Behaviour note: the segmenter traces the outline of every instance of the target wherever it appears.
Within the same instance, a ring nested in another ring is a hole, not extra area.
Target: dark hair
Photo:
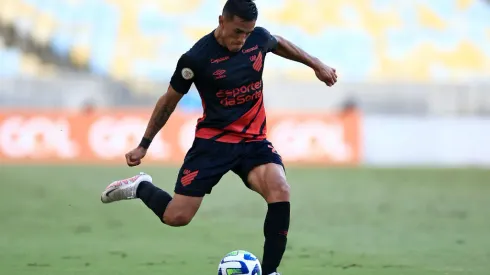
[[[257,20],[258,16],[258,10],[253,0],[227,0],[224,6],[222,15],[228,19],[233,19],[233,16],[236,16],[246,21],[252,21]]]

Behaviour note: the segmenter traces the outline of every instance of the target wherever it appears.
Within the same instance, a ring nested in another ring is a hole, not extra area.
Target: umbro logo
[[[213,74],[215,79],[221,79],[226,77],[226,70],[220,69],[216,70]]]

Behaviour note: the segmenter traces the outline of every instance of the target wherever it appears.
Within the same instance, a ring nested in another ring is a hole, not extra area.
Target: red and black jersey
[[[196,137],[230,143],[234,143],[265,140],[267,129],[263,95],[263,86],[262,76],[266,54],[276,49],[278,42],[267,30],[261,27],[256,27],[246,41],[242,49],[238,52],[231,52],[217,42],[213,31],[199,40],[190,50],[181,56],[171,79],[170,85],[179,93],[186,94],[194,82],[201,98],[204,112],[202,117],[198,120],[196,128]]]

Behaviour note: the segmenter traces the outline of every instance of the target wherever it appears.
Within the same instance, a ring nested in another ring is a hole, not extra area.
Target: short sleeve
[[[276,50],[278,45],[278,42],[276,38],[266,29],[262,27],[257,27],[258,30],[262,35],[265,39],[265,48],[267,52],[272,52]]]
[[[176,90],[178,93],[185,94],[188,92],[194,80],[196,72],[196,64],[194,60],[187,54],[183,54],[179,59],[175,70],[171,78],[170,84],[174,90]]]

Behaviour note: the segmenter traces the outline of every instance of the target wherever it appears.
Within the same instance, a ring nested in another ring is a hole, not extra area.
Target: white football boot
[[[142,181],[146,181],[152,183],[152,178],[149,174],[141,173],[140,174],[129,178],[112,182],[102,193],[101,198],[102,203],[109,203],[122,200],[136,199],[136,192],[139,185]]]
[[[268,275],[280,275],[280,273],[274,272],[270,274]]]

